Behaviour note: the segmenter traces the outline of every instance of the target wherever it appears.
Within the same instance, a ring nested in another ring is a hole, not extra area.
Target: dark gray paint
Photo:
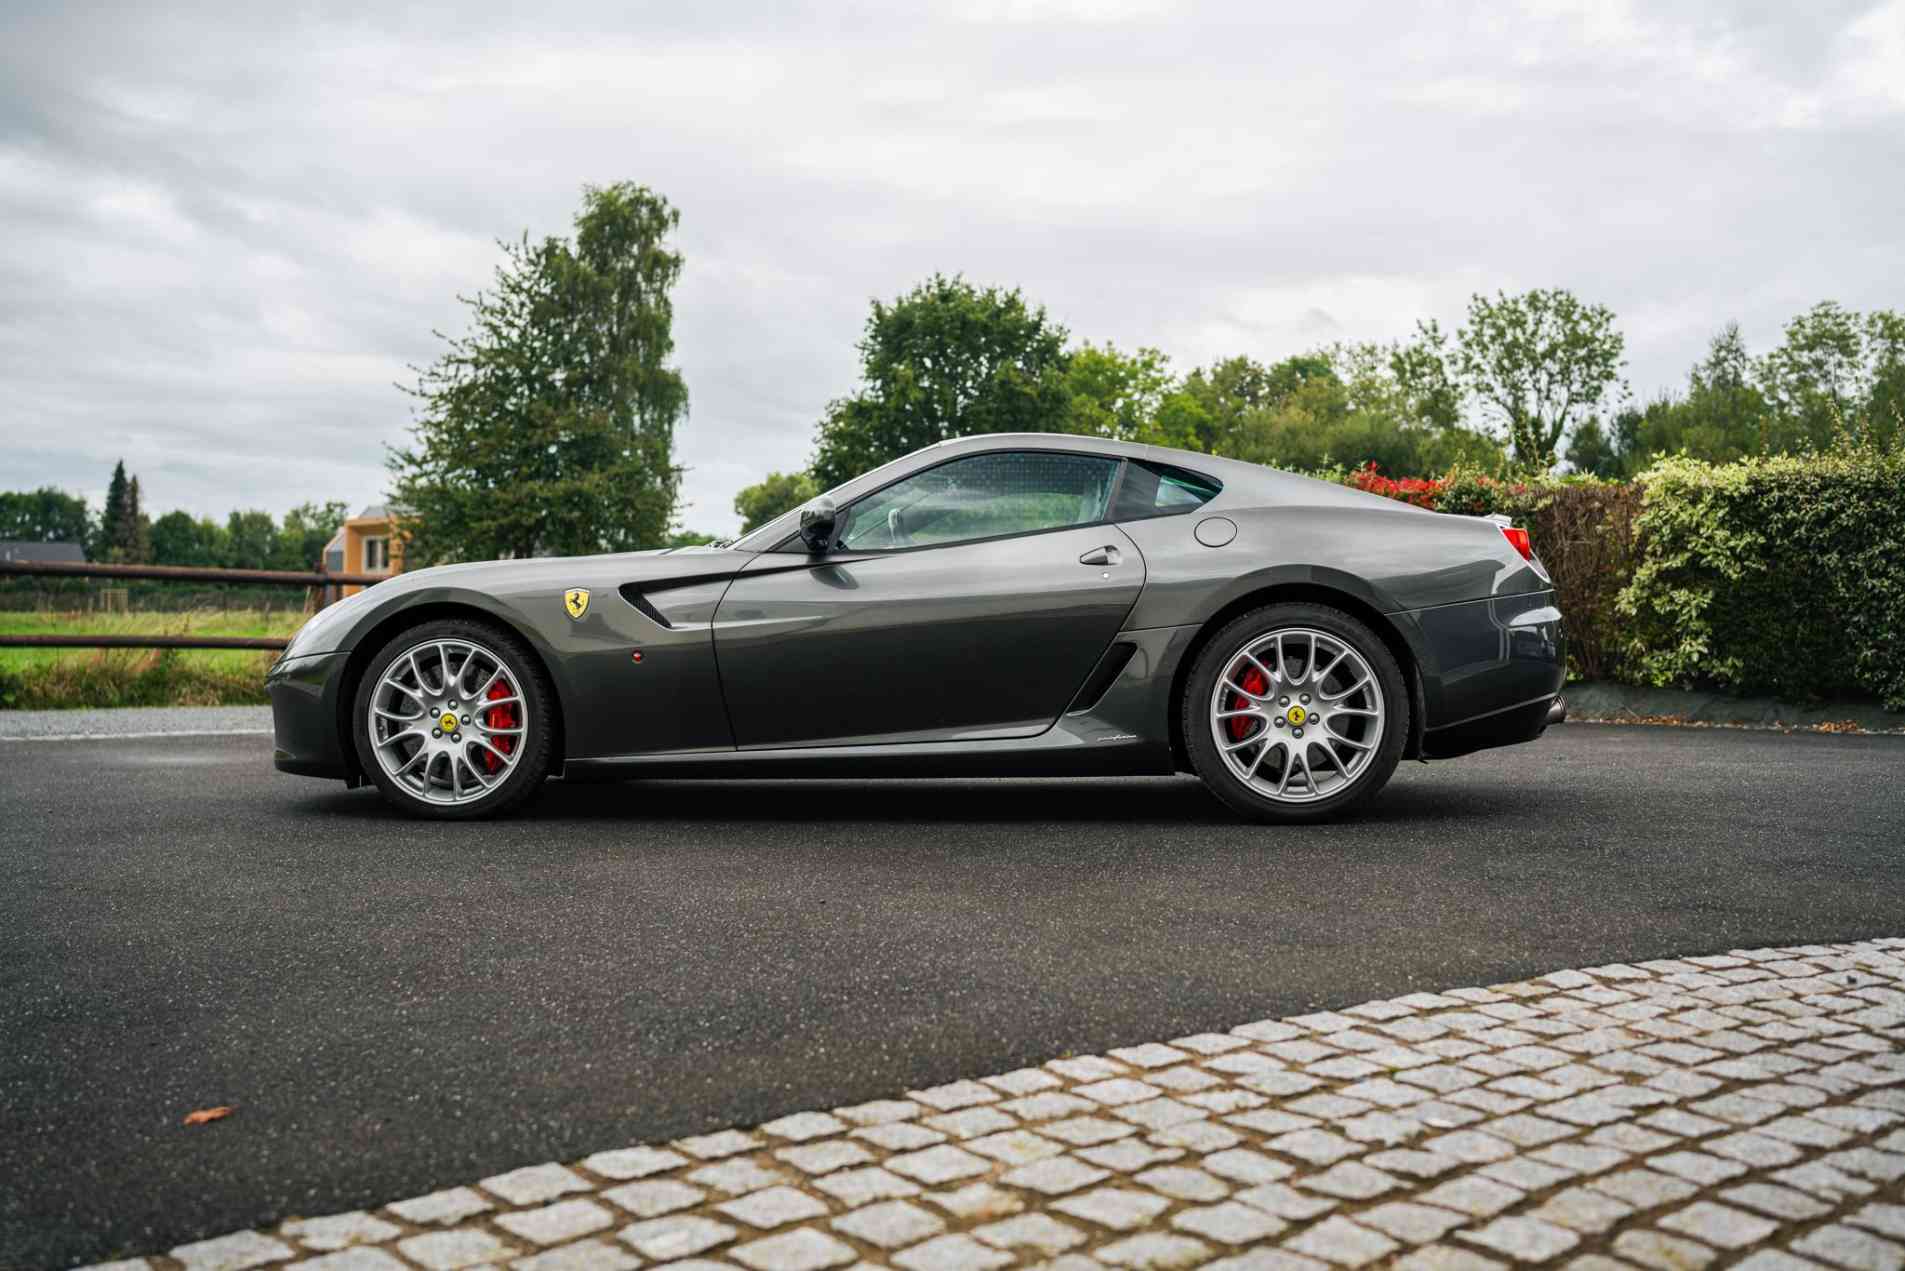
[[[571,777],[662,771],[681,773],[1171,772],[1177,681],[1198,640],[1224,615],[1286,596],[1322,600],[1356,611],[1398,647],[1422,707],[1422,751],[1436,756],[1535,736],[1563,679],[1562,634],[1550,584],[1485,520],[1431,513],[1378,496],[1230,460],[1086,437],[1015,435],[966,438],[909,455],[831,492],[840,507],[919,470],[985,450],[1054,450],[1156,460],[1222,481],[1218,496],[1190,513],[965,544],[882,553],[808,554],[790,512],[730,547],[450,566],[403,575],[318,615],[270,675],[284,769],[356,778],[342,713],[355,676],[389,633],[449,608],[486,616],[519,632],[545,661],[561,705],[563,756]],[[1134,642],[1139,651],[1090,710],[1065,712],[1113,639]],[[1198,541],[1196,525],[1219,516],[1237,528],[1220,547]],[[591,607],[579,622],[568,618],[561,597],[572,586],[591,590]],[[1116,565],[1086,565],[1078,558],[1103,545],[1119,549]]]
[[[1015,538],[869,555],[836,554],[790,570],[783,555],[765,554],[735,580],[716,612],[714,631],[722,684],[740,747],[1030,737],[1051,726],[1120,629],[1144,585],[1145,567],[1131,540],[1113,526],[1094,526]],[[1079,558],[1107,545],[1122,553],[1118,564],[1086,565]]]

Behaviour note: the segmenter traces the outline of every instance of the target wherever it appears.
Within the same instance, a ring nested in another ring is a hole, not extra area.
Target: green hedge
[[[1638,524],[1642,555],[1619,600],[1619,612],[1631,623],[1626,644],[1629,678],[1652,685],[1712,685],[1744,694],[1767,693],[1793,699],[1870,695],[1894,709],[1905,709],[1905,452],[1854,450],[1811,456],[1755,459],[1722,466],[1683,458],[1662,461],[1642,475],[1646,498]]]
[[[1444,512],[1472,515],[1504,513],[1526,528],[1552,575],[1567,628],[1571,674],[1577,678],[1776,695],[1794,700],[1874,696],[1893,709],[1905,709],[1905,450],[1900,443],[1887,450],[1846,445],[1818,455],[1753,459],[1724,466],[1682,458],[1661,460],[1628,484],[1576,477],[1510,481],[1462,468],[1435,479],[1391,479],[1370,468],[1324,474],[1349,485]]]

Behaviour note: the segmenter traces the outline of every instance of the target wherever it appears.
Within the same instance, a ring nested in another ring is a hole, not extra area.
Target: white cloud
[[[683,212],[675,337],[693,408],[678,437],[693,527],[731,529],[733,491],[770,469],[800,466],[826,401],[851,389],[866,304],[940,270],[1022,287],[1082,338],[1162,346],[1182,369],[1232,352],[1275,357],[1335,339],[1394,339],[1424,316],[1455,323],[1471,290],[1566,285],[1622,315],[1637,390],[1677,384],[1714,329],[1731,318],[1762,342],[1795,310],[1829,295],[1855,307],[1898,306],[1905,3],[1554,0],[1508,5],[1342,0],[1324,8],[1137,0],[989,0],[849,8],[774,2],[650,11],[610,5],[464,6],[453,23],[390,9],[19,6],[0,19],[0,429],[9,440],[7,486],[51,482],[96,491],[119,454],[143,475],[149,503],[210,513],[324,497],[372,503],[383,488],[382,446],[403,439],[411,404],[391,383],[438,351],[432,329],[459,329],[457,297],[489,283],[497,238],[567,232],[581,183],[635,178],[667,194]]]
[[[1851,25],[1843,36],[1850,51],[1836,84],[1845,97],[1877,113],[1896,115],[1905,111],[1905,0],[1892,0]]]

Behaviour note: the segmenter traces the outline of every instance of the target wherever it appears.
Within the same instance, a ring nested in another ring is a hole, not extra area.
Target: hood
[[[617,582],[642,582],[735,573],[753,554],[711,545],[577,556],[547,557],[447,564],[399,574],[359,594],[388,597],[394,594],[443,589],[506,593],[543,587],[580,577],[598,582],[610,577]]]
[[[605,594],[627,585],[712,580],[731,576],[753,559],[753,554],[726,548],[703,546],[567,557],[548,557],[441,565],[395,575],[318,612],[297,632],[282,656],[286,659],[351,647],[358,638],[393,612],[411,605],[444,602],[468,604],[502,614],[530,605],[558,602],[566,588],[586,588]]]

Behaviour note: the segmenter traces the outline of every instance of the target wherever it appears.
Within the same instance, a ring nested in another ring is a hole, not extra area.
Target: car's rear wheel
[[[453,618],[429,622],[394,635],[372,659],[360,683],[354,702],[354,741],[362,768],[389,801],[409,813],[439,819],[462,819],[493,815],[512,809],[537,790],[547,775],[551,748],[551,695],[538,661],[515,635],[484,622]]]
[[[1393,774],[1409,730],[1410,697],[1394,655],[1366,624],[1339,610],[1306,602],[1268,605],[1231,621],[1204,646],[1190,672],[1182,705],[1183,734],[1195,770],[1215,795],[1244,816],[1271,822],[1309,822],[1333,816],[1372,797]]]

